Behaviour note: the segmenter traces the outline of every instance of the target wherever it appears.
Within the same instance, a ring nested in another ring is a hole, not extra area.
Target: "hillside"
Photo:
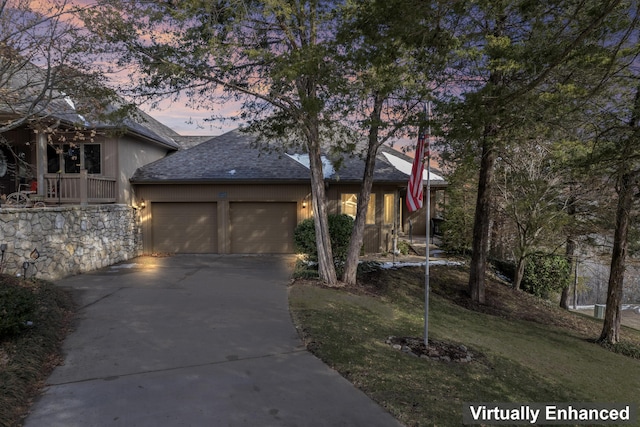
[[[640,360],[614,353],[593,342],[601,330],[601,322],[580,314],[568,312],[522,292],[515,291],[496,280],[487,284],[487,305],[471,305],[466,297],[467,269],[463,267],[435,266],[431,268],[430,339],[466,348],[474,356],[470,362],[450,362],[419,358],[393,348],[388,337],[421,337],[423,332],[423,298],[424,270],[420,268],[378,270],[364,275],[359,286],[347,289],[326,288],[314,281],[296,281],[290,289],[290,303],[294,319],[310,350],[385,407],[407,426],[462,425],[462,402],[640,402]],[[624,328],[622,335],[625,340],[624,348],[631,352],[640,348],[640,331]]]

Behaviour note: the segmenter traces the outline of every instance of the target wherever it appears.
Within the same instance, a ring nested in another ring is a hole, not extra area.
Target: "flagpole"
[[[430,265],[429,254],[429,246],[431,222],[430,219],[430,150],[431,128],[431,104],[429,101],[426,106],[427,111],[428,129],[426,139],[427,151],[426,149],[427,165],[426,205],[426,236],[425,245],[426,251],[425,274],[425,304],[424,327],[424,343],[428,348],[429,324],[429,297],[430,289],[429,276],[430,274],[429,269]]]

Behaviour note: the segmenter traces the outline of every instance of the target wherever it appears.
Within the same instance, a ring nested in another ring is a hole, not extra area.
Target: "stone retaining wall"
[[[4,243],[8,246],[4,256],[3,273],[14,275],[22,274],[24,261],[30,261],[26,276],[53,280],[77,273],[86,272],[127,260],[141,254],[142,250],[142,240],[139,216],[133,208],[125,205],[100,205],[96,206],[68,206],[39,208],[11,209],[1,208],[0,213],[0,244]],[[30,260],[30,254],[36,248],[40,257],[36,260]]]

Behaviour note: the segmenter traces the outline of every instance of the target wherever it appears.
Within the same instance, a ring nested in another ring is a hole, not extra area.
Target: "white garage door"
[[[153,251],[157,253],[217,253],[217,210],[216,203],[152,203],[152,210]]]
[[[231,238],[231,253],[294,253],[293,233],[297,222],[296,209],[296,203],[256,202],[238,202],[230,204]]]

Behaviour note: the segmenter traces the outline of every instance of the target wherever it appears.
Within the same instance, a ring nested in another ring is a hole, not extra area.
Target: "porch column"
[[[44,176],[46,172],[47,160],[47,138],[43,131],[36,134],[36,168],[37,190],[37,195],[46,195],[46,184]]]
[[[79,185],[80,197],[80,205],[84,206],[88,205],[88,172],[85,168],[80,171],[80,181]]]

